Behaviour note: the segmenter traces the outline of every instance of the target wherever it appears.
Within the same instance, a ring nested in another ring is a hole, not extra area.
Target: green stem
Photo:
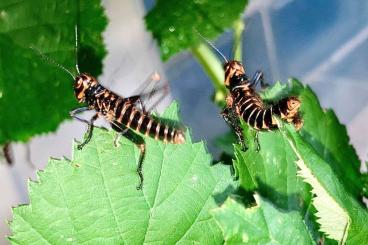
[[[226,89],[223,82],[224,80],[224,74],[223,67],[219,59],[209,47],[205,44],[201,44],[191,49],[193,54],[196,58],[212,81],[215,91],[214,99],[215,103],[219,104],[223,104],[225,99],[227,90]]]
[[[243,20],[242,19],[238,19],[240,20],[235,21],[233,27],[234,31],[233,35],[234,43],[233,49],[234,55],[234,60],[242,61],[242,35],[244,31],[245,25]]]

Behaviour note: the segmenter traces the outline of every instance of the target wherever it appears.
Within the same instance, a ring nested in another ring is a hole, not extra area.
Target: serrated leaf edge
[[[316,214],[317,218],[317,221],[320,225],[320,231],[326,234],[327,237],[336,240],[340,244],[345,244],[346,240],[348,236],[348,231],[351,225],[351,221],[349,216],[345,209],[342,208],[331,195],[327,192],[323,186],[313,174],[311,170],[307,166],[303,160],[294,143],[290,138],[286,136],[282,129],[280,130],[284,137],[285,137],[299,160],[295,162],[298,167],[297,176],[302,178],[304,182],[308,184],[312,187],[311,191],[313,195],[312,200],[313,205],[317,210]]]
[[[224,203],[220,206],[211,210],[210,211],[211,216],[213,217],[217,225],[221,231],[224,239],[224,244],[230,244],[226,242],[226,237],[227,239],[225,232],[225,228],[218,219],[217,219],[215,214],[224,212],[223,211],[224,207],[237,203],[238,202],[233,199],[234,198],[228,197]],[[254,196],[256,202],[255,205],[250,207],[244,208],[243,212],[247,212],[249,213],[256,212],[260,207],[260,199],[257,193],[256,193],[252,196]],[[243,242],[247,242],[247,240],[245,236],[243,234],[242,240],[243,238]]]
[[[345,243],[348,235],[348,231],[351,223],[350,218],[346,211],[333,199],[323,187],[312,173],[305,164],[303,160],[299,159],[296,163],[299,168],[297,172],[297,176],[301,177],[303,181],[311,185],[312,189],[311,192],[313,193],[312,202],[317,210],[316,214],[317,218],[317,222],[321,225],[319,230],[324,233],[330,238],[336,240],[341,244]]]

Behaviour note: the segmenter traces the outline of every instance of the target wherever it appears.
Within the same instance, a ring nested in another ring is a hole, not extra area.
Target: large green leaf
[[[187,143],[179,145],[167,144],[146,137],[146,154],[143,167],[144,179],[143,190],[137,191],[138,178],[136,172],[139,155],[138,147],[126,138],[122,138],[119,147],[115,147],[113,143],[115,132],[96,129],[90,143],[81,151],[74,149],[73,160],[51,160],[44,171],[38,173],[38,182],[30,182],[30,204],[14,208],[11,226],[13,234],[9,239],[15,244],[64,244],[68,242],[95,244],[146,244],[150,243],[165,244],[187,244],[191,243],[206,244],[221,244],[223,239],[221,231],[208,211],[217,206],[215,199],[223,198],[225,188],[230,184],[231,179],[228,167],[218,165],[210,167],[211,157],[206,153],[204,143],[191,143],[187,134]],[[165,115],[173,115],[174,105]]]
[[[251,148],[245,152],[241,151],[239,147],[235,147],[235,155],[236,159],[234,162],[235,167],[239,176],[240,183],[243,188],[249,191],[253,190],[257,190],[278,206],[290,210],[306,210],[310,197],[308,186],[300,179],[296,175],[297,169],[295,163],[296,157],[294,153],[291,149],[288,143],[278,131],[268,133],[260,133],[259,136],[260,149],[259,153],[249,142]]]
[[[57,1],[51,0],[41,0],[37,1],[27,0],[22,1],[8,0],[1,0],[0,5],[0,139],[0,144],[10,141],[27,141],[32,135],[54,131],[61,122],[69,117],[67,113],[78,105],[73,94],[73,79],[63,71],[49,64],[38,55],[31,47],[40,51],[69,69],[75,74],[75,39],[74,28],[78,24],[80,35],[79,58],[81,70],[96,75],[100,74],[102,65],[102,59],[105,53],[101,33],[106,25],[106,20],[99,0],[86,1],[64,0]]]
[[[316,216],[318,217],[317,221],[321,224],[321,230],[331,238],[336,240],[340,243],[355,244],[367,244],[368,240],[368,213],[345,189],[340,180],[335,174],[330,165],[326,163],[322,157],[320,157],[317,151],[307,143],[302,138],[290,125],[286,126],[287,131],[283,132],[284,138],[288,140],[293,150],[298,158],[297,164],[300,169],[298,173],[304,180],[312,186],[312,191],[314,195],[313,200],[313,204],[317,210]]]
[[[360,161],[355,150],[350,143],[346,128],[339,121],[335,113],[331,109],[325,110],[321,108],[317,97],[309,87],[305,87],[300,94],[300,97],[303,103],[301,109],[303,117],[305,123],[301,135],[316,151],[330,166],[341,180],[347,191],[357,198],[361,196],[362,192],[362,182],[360,176]]]
[[[230,198],[219,208],[213,210],[214,216],[223,231],[225,239],[225,244],[288,244],[292,245],[297,244],[315,244],[312,239],[305,224],[304,223],[301,215],[296,211],[284,211],[279,209],[267,200],[256,194],[255,197],[257,205],[250,208],[246,208],[241,204]]]
[[[242,152],[238,146],[235,147],[235,157],[234,166],[239,174],[240,184],[243,188],[249,191],[256,190],[262,195],[266,197],[280,207],[289,210],[293,210],[306,211],[310,199],[309,188],[303,181],[296,176],[297,169],[295,164],[296,156],[289,145],[288,141],[284,139],[279,131],[275,130],[271,132],[259,132],[258,139],[260,148],[258,152],[255,140],[255,131],[251,129],[244,123],[243,125],[246,142],[249,148],[246,152]],[[277,83],[272,87],[264,92],[263,98],[267,100],[275,100],[279,99],[280,93],[284,93],[288,86]]]
[[[248,190],[254,190],[256,187],[260,193],[284,208],[297,208],[303,210],[308,205],[311,195],[307,192],[309,188],[296,177],[295,154],[290,147],[287,140],[281,135],[279,131],[267,132],[259,132],[260,151],[257,152],[254,142],[254,131],[249,129],[245,124],[245,135],[250,148],[245,153],[236,148],[235,154],[236,158],[234,164],[238,171],[241,185]],[[277,100],[288,95],[298,95],[302,103],[301,111],[301,115],[304,121],[304,125],[301,131],[302,136],[332,168],[336,174],[341,180],[346,189],[358,199],[362,192],[362,186],[361,175],[359,171],[359,160],[354,150],[349,142],[345,127],[339,123],[334,113],[330,110],[323,110],[319,104],[318,99],[309,87],[304,87],[296,80],[292,80],[290,84],[283,84],[277,83],[272,87],[261,94],[265,100]]]
[[[201,41],[194,29],[203,34],[210,39],[215,37],[222,33],[225,28],[230,27],[239,18],[245,7],[247,0],[235,0],[230,2],[225,0],[210,1],[208,0],[192,0],[172,1],[158,0],[154,8],[146,15],[146,24],[148,29],[152,32],[154,37],[159,42],[162,58],[166,60],[175,54],[185,49],[198,45]]]
[[[324,160],[329,164],[340,179],[345,187],[354,197],[359,198],[362,194],[362,183],[360,175],[360,161],[355,150],[350,143],[345,126],[340,123],[334,112],[330,109],[326,110],[322,108],[317,97],[310,87],[304,86],[296,79],[292,79],[289,84],[283,84],[277,83],[269,90],[264,93],[263,97],[268,100],[274,100],[291,94],[298,95],[302,103],[300,110],[304,123],[301,133],[304,140],[309,143]]]
[[[287,210],[298,210],[304,217],[307,224],[315,239],[319,238],[317,224],[313,215],[315,211],[311,206],[310,187],[304,183],[301,178],[297,177],[297,167],[295,163],[298,159],[291,147],[288,140],[277,130],[270,132],[259,132],[260,152],[256,150],[254,139],[255,131],[244,125],[247,142],[249,148],[246,152],[242,152],[239,147],[235,147],[235,157],[234,166],[239,176],[241,186],[248,191],[257,191],[278,206]],[[359,161],[354,150],[349,143],[345,127],[339,123],[336,117],[331,110],[323,110],[319,104],[318,99],[309,87],[304,87],[297,80],[293,80],[288,84],[277,83],[272,87],[262,93],[262,97],[267,101],[276,101],[285,96],[296,95],[302,100],[301,115],[304,121],[304,125],[300,133],[304,140],[309,143],[319,156],[324,159],[324,163],[329,165],[340,180],[346,190],[354,196],[355,200],[360,201],[362,190],[361,175],[358,166]]]

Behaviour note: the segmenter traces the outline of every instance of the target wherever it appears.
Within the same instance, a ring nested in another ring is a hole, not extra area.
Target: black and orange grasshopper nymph
[[[75,76],[67,69],[39,52],[43,58],[57,66],[69,74],[74,79],[74,90],[75,96],[78,102],[86,104],[86,106],[73,110],[70,114],[72,117],[82,122],[86,123],[88,127],[84,141],[78,145],[78,149],[82,149],[91,139],[95,121],[99,118],[103,118],[111,124],[112,128],[120,132],[123,136],[130,130],[138,132],[144,135],[152,137],[158,140],[162,140],[166,143],[180,144],[185,142],[184,132],[180,129],[161,122],[149,114],[145,109],[140,95],[136,95],[125,98],[106,88],[98,82],[96,78],[86,73],[80,73],[77,60],[78,48],[77,27],[76,29],[76,66],[77,76]],[[140,159],[138,163],[137,172],[140,178],[140,182],[136,189],[141,189],[143,182],[142,166],[145,152],[145,143],[137,145],[141,151]],[[91,110],[96,112],[89,121],[78,116],[80,113]]]
[[[274,116],[277,116],[289,123],[292,123],[298,131],[302,127],[303,123],[298,111],[301,104],[300,100],[294,96],[284,98],[271,105],[267,105],[260,97],[256,91],[256,88],[259,83],[263,86],[264,85],[263,74],[260,70],[256,72],[252,79],[249,79],[246,74],[244,66],[238,61],[234,60],[229,60],[209,41],[197,32],[215,51],[221,55],[225,62],[223,67],[225,72],[224,85],[228,89],[229,93],[226,98],[226,106],[222,111],[221,115],[227,123],[235,132],[244,151],[246,148],[242,130],[240,126],[240,118],[256,131],[257,150],[259,150],[258,136],[258,132],[262,130],[272,130],[278,128],[277,122]]]

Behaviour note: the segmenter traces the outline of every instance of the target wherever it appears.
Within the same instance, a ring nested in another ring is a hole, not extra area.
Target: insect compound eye
[[[231,80],[233,86],[236,86],[242,83],[244,79],[244,78],[243,76],[235,75],[234,75]]]

